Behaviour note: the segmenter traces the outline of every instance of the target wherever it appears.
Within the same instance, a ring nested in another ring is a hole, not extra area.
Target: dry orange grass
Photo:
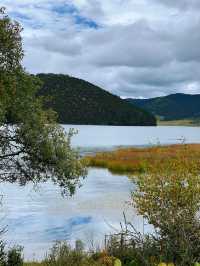
[[[117,151],[99,153],[94,156],[90,156],[86,157],[86,161],[90,167],[98,167],[110,169],[109,170],[114,173],[129,173],[144,172],[165,163],[174,159],[178,157],[183,158],[189,162],[199,162],[200,166],[200,144],[187,144],[189,145],[183,144],[184,145],[180,145],[160,146],[156,146],[148,148],[127,148],[116,150]]]

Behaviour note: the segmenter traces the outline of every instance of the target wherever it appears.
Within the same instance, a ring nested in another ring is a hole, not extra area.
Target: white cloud
[[[177,92],[200,93],[200,36],[199,32],[200,20],[199,10],[200,4],[199,0],[181,0],[175,1],[167,0],[71,0],[1,0],[1,4],[7,7],[10,15],[21,22],[24,28],[23,36],[25,53],[24,64],[29,72],[33,73],[44,72],[65,73],[83,78],[100,86],[116,94],[131,97],[148,97],[162,95]]]

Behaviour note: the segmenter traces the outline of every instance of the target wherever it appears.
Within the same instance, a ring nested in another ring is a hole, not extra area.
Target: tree
[[[159,248],[159,255],[164,258],[165,261],[173,261],[177,263],[176,265],[193,265],[194,261],[199,261],[200,257],[199,253],[200,249],[200,224],[199,220],[200,198],[200,186],[199,165],[199,161],[192,161],[186,156],[187,152],[183,144],[183,148],[180,154],[178,154],[164,163],[158,163],[157,167],[152,168],[148,173],[141,175],[135,179],[136,189],[132,194],[134,207],[136,207],[137,211],[141,215],[147,220],[149,224],[153,225],[157,234],[153,236],[154,242]]]
[[[67,135],[61,126],[56,123],[56,114],[51,110],[44,110],[43,105],[44,99],[40,97],[36,96],[37,92],[41,85],[40,80],[29,74],[24,70],[21,64],[23,57],[21,34],[22,29],[18,23],[11,20],[5,13],[5,9],[1,7],[0,12],[0,181],[18,182],[20,185],[24,185],[28,182],[44,182],[49,179],[60,186],[64,194],[68,193],[73,194],[81,176],[86,175],[86,170],[76,150],[71,147],[71,138],[74,133],[72,129]]]

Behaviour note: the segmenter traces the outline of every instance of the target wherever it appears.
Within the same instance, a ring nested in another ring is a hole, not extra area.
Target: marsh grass
[[[87,156],[84,160],[86,161],[87,165],[91,167],[104,168],[108,169],[111,173],[116,174],[132,174],[143,173],[151,171],[172,161],[177,159],[177,157],[184,157],[185,162],[187,160],[188,167],[190,167],[190,161],[191,163],[191,167],[195,163],[200,165],[200,144],[177,144],[179,145],[160,146],[156,146],[145,148],[130,148],[115,150],[117,151],[98,153],[93,156]]]

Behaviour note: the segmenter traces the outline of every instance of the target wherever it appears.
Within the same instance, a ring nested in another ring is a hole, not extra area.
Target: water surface
[[[93,241],[99,244],[103,241],[104,235],[106,233],[114,232],[120,228],[120,222],[123,221],[123,211],[125,211],[128,219],[134,223],[139,230],[146,230],[141,219],[129,205],[130,199],[130,192],[134,188],[127,176],[113,175],[104,169],[90,169],[87,178],[83,181],[82,186],[77,192],[73,198],[62,198],[59,188],[49,183],[42,185],[35,191],[31,185],[22,188],[14,185],[4,183],[0,185],[0,193],[3,197],[2,203],[1,212],[3,218],[1,224],[7,226],[7,232],[4,237],[9,245],[18,244],[24,246],[25,258],[32,259],[36,253],[36,258],[42,258],[55,240],[68,240],[72,243],[77,239],[83,239],[88,245]],[[80,147],[82,153],[113,149],[120,146],[144,146],[158,143],[165,144],[180,143],[183,139],[188,143],[200,143],[200,128],[196,127],[123,127],[101,126],[73,126],[67,125],[63,127],[67,130],[72,127],[79,130],[79,134],[73,137],[72,142],[73,146]]]
[[[91,126],[83,125],[79,126],[69,125],[65,125],[66,132],[70,128],[75,128],[80,133],[73,137],[72,144],[75,146],[87,148],[109,149],[114,147],[123,146],[139,146],[154,145],[159,143],[163,145],[166,144],[182,143],[183,141],[186,143],[200,143],[200,127],[169,126],[147,127],[138,127],[116,126]]]
[[[139,226],[138,218],[129,206],[130,198],[130,193],[133,186],[126,176],[113,175],[104,169],[90,169],[87,178],[82,182],[82,186],[72,198],[63,198],[60,194],[60,190],[51,184],[40,185],[35,191],[31,185],[21,188],[16,185],[4,184],[0,185],[0,191],[3,196],[3,202],[2,209],[3,217],[2,224],[8,225],[8,231],[5,236],[7,242],[11,245],[19,244],[24,246],[25,258],[34,258],[34,253],[41,258],[50,247],[55,240],[68,240],[73,243],[75,239],[83,239],[89,245],[93,241],[101,245],[104,238],[104,234],[119,230],[120,226],[120,221],[123,221],[123,210],[128,218]]]

